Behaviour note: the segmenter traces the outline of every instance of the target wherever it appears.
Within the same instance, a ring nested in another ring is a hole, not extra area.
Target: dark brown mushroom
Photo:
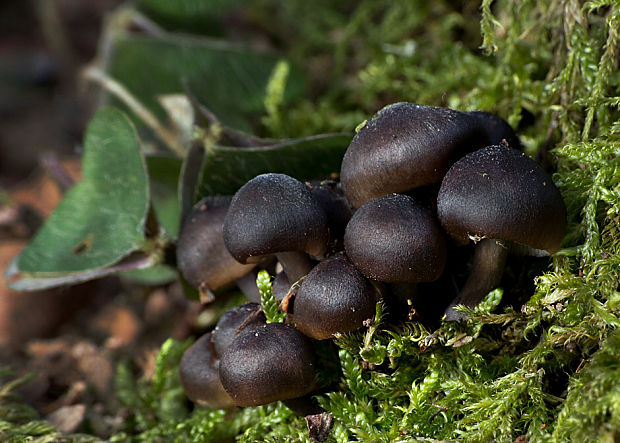
[[[521,149],[522,147],[520,140],[516,133],[506,120],[492,113],[484,111],[472,111],[467,113],[477,119],[488,135],[490,145],[504,145],[516,149]]]
[[[316,266],[306,277],[287,306],[287,322],[306,335],[319,340],[332,338],[337,334],[349,332],[361,328],[364,322],[374,317],[377,297],[376,291],[372,284],[363,276],[343,254],[339,254],[323,261]]]
[[[323,209],[327,217],[329,230],[329,243],[328,248],[330,253],[342,251],[343,247],[343,238],[346,226],[352,215],[352,209],[339,183],[333,180],[325,180],[317,183],[312,182],[308,185],[312,194],[315,199]]]
[[[225,220],[223,231],[224,241],[231,254],[241,263],[253,262],[269,254],[275,254],[291,281],[295,282],[308,273],[314,265],[309,256],[320,256],[326,252],[329,235],[327,218],[322,208],[314,198],[305,184],[289,176],[282,174],[264,174],[256,177],[242,186],[232,199],[231,205]]]
[[[402,102],[386,106],[371,118],[355,135],[343,158],[341,169],[341,183],[346,196],[353,207],[358,208],[370,199],[392,193],[403,193],[416,188],[439,182],[452,163],[465,154],[488,145],[488,137],[476,118],[452,109],[420,105]]]
[[[355,266],[368,278],[390,283],[432,281],[438,279],[444,268],[446,260],[446,241],[438,223],[429,210],[412,198],[401,194],[391,194],[370,200],[355,212],[346,229],[344,241],[346,253]]]
[[[260,292],[258,288],[256,283],[258,275],[259,269],[255,268],[248,273],[243,276],[236,279],[235,282],[237,286],[241,291],[245,295],[249,302],[260,303]],[[266,265],[268,263],[262,263],[261,267]]]
[[[204,406],[219,409],[230,408],[236,405],[224,389],[220,380],[219,373],[219,361],[216,356],[212,341],[212,333],[208,332],[201,337],[183,354],[179,368],[179,375],[182,387],[188,398],[193,401]]]
[[[266,318],[259,304],[255,303],[248,303],[243,305],[231,308],[222,314],[213,332],[212,342],[217,355],[221,356],[239,333],[262,325],[266,323]]]
[[[224,220],[230,204],[231,197],[207,197],[196,204],[183,224],[177,244],[177,260],[179,269],[187,281],[199,290],[202,301],[212,301],[214,297],[212,291],[232,282],[250,272],[255,265],[240,264],[228,251],[224,243],[222,232]]]
[[[297,330],[280,323],[269,323],[257,328],[239,334],[230,345],[221,358],[219,372],[224,388],[238,406],[256,406],[270,403],[274,401],[300,397],[311,391],[315,385],[315,355],[309,340]]]
[[[543,256],[556,252],[560,247],[566,226],[566,209],[560,193],[544,170],[522,152],[503,146],[490,146],[465,156],[453,165],[444,178],[438,196],[438,216],[442,226],[458,243],[465,244],[471,239],[477,243],[470,274],[459,295],[446,311],[446,319],[459,320],[465,317],[453,308],[460,303],[473,309],[490,290],[499,285],[508,250],[517,250],[532,255]]]
[[[276,300],[280,301],[284,299],[288,294],[291,287],[291,283],[286,274],[282,271],[277,273],[273,280],[272,285],[272,292]]]

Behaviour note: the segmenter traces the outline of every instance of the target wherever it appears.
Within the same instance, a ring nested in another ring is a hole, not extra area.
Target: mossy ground
[[[338,339],[340,365],[339,388],[319,396],[320,403],[336,420],[328,441],[412,441],[418,438],[472,441],[511,441],[522,435],[533,441],[613,441],[620,436],[620,291],[620,144],[618,48],[620,5],[616,1],[532,0],[434,1],[362,1],[356,2],[255,0],[246,11],[250,19],[279,43],[286,56],[309,73],[312,97],[286,107],[279,104],[277,83],[286,80],[285,68],[274,73],[262,128],[266,136],[297,136],[352,129],[386,103],[401,101],[447,106],[462,110],[482,109],[500,114],[518,129],[526,151],[555,173],[553,177],[567,204],[569,227],[562,248],[550,261],[530,263],[524,273],[536,283],[495,291],[474,311],[467,325],[446,324],[432,332],[415,321],[396,327],[384,324],[379,316],[371,329]],[[230,412],[187,407],[175,370],[186,343],[169,341],[162,348],[152,380],[135,380],[126,366],[119,366],[117,379],[118,399],[133,412],[124,432],[113,437],[114,441],[308,441],[305,422],[280,403]],[[34,418],[23,414],[1,419],[0,437],[17,436],[19,427],[7,428],[4,423],[27,423]],[[6,398],[0,395],[0,406],[5,407]]]

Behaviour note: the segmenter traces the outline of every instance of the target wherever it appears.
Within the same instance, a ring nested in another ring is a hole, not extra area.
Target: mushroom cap
[[[438,196],[438,216],[442,226],[458,242],[467,242],[470,238],[483,237],[514,242],[539,251],[531,251],[541,253],[553,253],[559,250],[566,226],[566,209],[560,193],[549,176],[536,162],[521,152],[504,146],[490,146],[467,155],[452,166],[444,178]]]
[[[477,119],[464,113],[452,109],[401,102],[386,106],[375,114],[355,135],[343,158],[341,169],[341,183],[346,196],[353,207],[358,208],[369,199],[392,193],[402,193],[415,188],[439,182],[452,163],[466,153],[488,145],[488,139]]]
[[[331,180],[326,180],[316,183],[311,182],[309,185],[311,193],[315,199],[323,209],[327,217],[330,233],[329,250],[335,252],[342,249],[342,240],[346,226],[352,215],[352,209],[342,190],[341,186],[338,182]]]
[[[346,256],[341,254],[329,258],[316,265],[303,281],[294,297],[292,306],[287,313],[287,321],[304,334],[319,340],[331,338],[337,333],[349,332],[361,328],[365,320],[370,319],[374,316],[376,305],[376,292],[374,286],[353,265]]]
[[[258,303],[248,303],[243,305],[234,307],[223,313],[218,322],[213,332],[212,342],[217,356],[221,356],[240,332],[256,327],[266,323],[266,318]]]
[[[521,143],[516,133],[506,120],[495,114],[485,111],[473,111],[466,113],[477,119],[488,135],[490,145],[501,145],[505,142],[510,148],[521,149]]]
[[[305,184],[287,175],[270,173],[257,176],[240,188],[233,198],[224,223],[223,235],[226,246],[235,259],[243,264],[265,255],[290,251],[302,251],[314,256],[320,256],[326,251],[329,235],[327,218],[322,208],[313,197]]]
[[[243,265],[233,258],[225,246],[222,233],[224,220],[232,197],[211,197],[205,198],[198,202],[184,222],[177,243],[177,260],[180,271],[189,283],[200,290],[214,290],[226,284],[233,282],[238,278],[248,273],[255,265]]]
[[[218,409],[229,408],[235,406],[234,402],[224,389],[220,380],[219,373],[219,360],[215,358],[214,351],[211,339],[213,334],[209,332],[200,337],[192,346],[186,350],[181,360],[179,368],[179,375],[181,383],[186,394],[189,399],[195,402],[205,406]]]
[[[311,391],[315,383],[315,355],[308,338],[295,329],[280,323],[269,323],[255,329],[241,333],[231,344],[222,356],[219,371],[224,388],[238,406],[256,406],[270,403],[274,401],[300,397]]]
[[[344,242],[347,255],[356,267],[368,278],[390,283],[432,281],[438,279],[445,267],[447,252],[446,241],[439,224],[428,209],[412,198],[401,194],[391,194],[370,200],[357,210],[352,217],[346,229]]]

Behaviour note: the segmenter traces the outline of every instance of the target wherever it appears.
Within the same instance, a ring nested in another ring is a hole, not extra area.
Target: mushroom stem
[[[467,315],[454,309],[458,305],[465,305],[466,307],[473,308],[493,289],[498,285],[501,280],[507,257],[507,248],[494,239],[484,239],[476,245],[472,262],[472,267],[466,281],[457,297],[445,310],[445,319],[448,321],[458,321],[467,320]]]
[[[285,273],[291,283],[293,284],[309,273],[314,266],[314,263],[306,253],[297,251],[290,251],[288,252],[280,252],[276,253],[276,257],[282,266]]]
[[[256,284],[257,274],[257,270],[255,269],[248,273],[236,279],[235,281],[238,287],[250,302],[260,303],[260,294],[258,288]]]
[[[320,406],[313,395],[309,394],[302,397],[298,397],[296,398],[283,400],[282,402],[298,416],[302,417],[305,416],[319,414],[325,412]]]
[[[411,320],[415,314],[414,304],[419,296],[418,283],[390,283],[386,285],[388,290],[387,297],[384,297],[387,307],[388,312],[392,314],[396,318],[400,320]]]

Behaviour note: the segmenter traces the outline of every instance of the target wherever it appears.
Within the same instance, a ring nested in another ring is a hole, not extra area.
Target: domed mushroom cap
[[[326,180],[316,183],[311,182],[309,185],[310,191],[315,199],[323,209],[327,217],[330,233],[330,245],[329,249],[335,252],[342,249],[342,239],[347,224],[353,212],[351,207],[343,192],[339,183],[332,180]]]
[[[240,188],[233,198],[225,220],[223,231],[224,241],[231,254],[241,263],[246,263],[258,257],[279,252],[292,251],[303,251],[315,256],[320,256],[325,252],[329,238],[327,218],[322,208],[312,196],[306,185],[291,177],[283,174],[264,174],[256,177]]]
[[[488,135],[490,145],[501,145],[505,142],[509,148],[521,149],[521,143],[516,133],[506,120],[492,113],[484,111],[473,111],[466,113],[477,119]]]
[[[309,392],[315,384],[314,353],[308,339],[295,329],[280,323],[270,323],[240,334],[231,344],[221,358],[220,367],[220,378],[225,389],[238,406],[256,406],[270,403],[274,401],[300,397]]]
[[[401,193],[419,187],[439,182],[452,163],[466,153],[480,148],[488,144],[487,136],[476,119],[464,113],[451,109],[401,102],[384,107],[363,126],[354,137],[344,156],[341,168],[341,184],[347,197],[354,208],[358,208],[367,201],[373,198],[392,193]]]
[[[223,313],[213,331],[212,341],[217,356],[221,356],[240,332],[257,327],[266,323],[266,318],[259,304],[255,303],[248,303],[243,305],[232,308]]]
[[[444,178],[438,196],[438,216],[442,226],[457,241],[466,242],[473,237],[483,237],[514,242],[536,250],[540,254],[556,252],[560,247],[566,226],[566,209],[560,193],[544,170],[522,152],[502,146],[490,146],[465,156],[453,165]]]
[[[219,409],[229,408],[235,406],[234,402],[224,389],[220,380],[219,373],[219,360],[216,359],[211,341],[212,333],[209,332],[198,339],[191,347],[187,349],[182,358],[179,368],[179,375],[181,383],[186,394],[189,399],[195,402],[208,407]]]
[[[304,334],[319,340],[331,338],[337,333],[349,332],[361,328],[365,320],[370,319],[374,316],[376,305],[376,292],[373,286],[353,265],[343,254],[328,258],[320,263],[306,276],[294,297],[292,305],[287,312],[287,321]]]
[[[399,194],[392,194],[370,200],[354,213],[346,229],[344,242],[347,255],[356,267],[368,278],[391,283],[431,281],[438,279],[444,268],[447,254],[445,238],[438,223],[431,212],[411,197]]]
[[[238,278],[248,273],[255,265],[244,265],[234,259],[225,246],[222,233],[224,221],[232,197],[207,197],[196,204],[183,224],[177,243],[177,258],[179,269],[188,282],[202,292],[216,289],[226,284],[233,282]]]

